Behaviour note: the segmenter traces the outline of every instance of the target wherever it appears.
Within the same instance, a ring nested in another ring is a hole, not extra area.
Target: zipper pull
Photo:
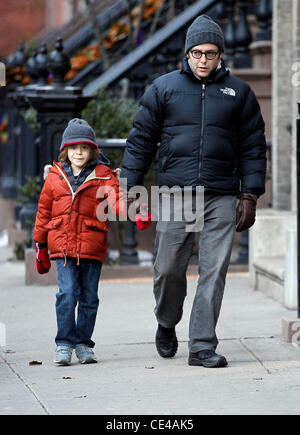
[[[204,98],[205,92],[205,84],[202,84],[202,98]]]

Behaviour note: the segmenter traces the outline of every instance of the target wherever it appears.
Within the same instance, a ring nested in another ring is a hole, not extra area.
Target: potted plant
[[[41,189],[40,181],[40,177],[27,177],[27,181],[24,185],[19,188],[19,195],[16,201],[18,204],[23,205],[19,213],[19,219],[21,224],[21,228],[27,231],[27,240],[23,243],[16,243],[14,252],[17,259],[24,259],[24,252],[26,247],[28,248],[32,246],[32,236],[35,219],[38,207],[38,201]]]

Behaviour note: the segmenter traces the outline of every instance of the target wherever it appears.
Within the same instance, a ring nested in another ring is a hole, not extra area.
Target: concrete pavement
[[[151,279],[102,281],[99,288],[100,308],[94,335],[96,344],[95,351],[100,363],[86,366],[79,364],[74,356],[70,367],[55,367],[53,363],[54,337],[56,332],[55,307],[56,286],[25,286],[24,281],[25,274],[24,263],[0,261],[0,332],[0,396],[0,415],[13,414],[55,415],[60,414],[156,415],[249,414],[300,414],[300,349],[280,341],[282,318],[295,317],[295,312],[288,311],[278,303],[250,289],[248,273],[228,274],[224,300],[218,327],[219,344],[218,351],[226,355],[230,367],[222,369],[207,369],[200,367],[188,367],[187,359],[188,320],[196,284],[196,278],[189,279],[183,319],[177,328],[179,347],[176,357],[170,360],[160,358],[157,354],[154,343],[156,324],[153,312],[154,304]],[[28,365],[32,360],[43,363],[38,365]]]

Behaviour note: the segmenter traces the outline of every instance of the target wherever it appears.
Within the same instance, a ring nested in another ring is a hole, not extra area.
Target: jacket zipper
[[[198,172],[199,178],[199,184],[201,184],[201,179],[202,159],[203,150],[204,134],[204,118],[205,98],[205,84],[202,84],[202,92],[201,96],[202,104],[202,118],[201,133],[200,140],[199,159],[199,174]]]
[[[55,165],[60,172],[61,174],[64,178],[68,185],[70,189],[70,191],[72,195],[72,203],[73,203],[75,196],[78,192],[78,190],[75,192],[74,192],[70,183],[68,179],[64,173],[60,168],[59,166],[55,164]],[[88,180],[85,180],[81,185],[81,186],[89,181],[96,179],[100,179],[105,180],[112,178],[110,176],[108,177],[94,177]]]

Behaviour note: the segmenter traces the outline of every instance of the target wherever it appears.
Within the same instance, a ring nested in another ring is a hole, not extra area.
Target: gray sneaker
[[[93,351],[90,347],[84,344],[78,344],[75,349],[75,353],[80,363],[82,364],[97,363],[97,360]]]
[[[62,366],[70,365],[72,356],[73,349],[71,346],[65,345],[58,345],[55,351],[55,357],[54,362],[58,365],[64,365]]]

